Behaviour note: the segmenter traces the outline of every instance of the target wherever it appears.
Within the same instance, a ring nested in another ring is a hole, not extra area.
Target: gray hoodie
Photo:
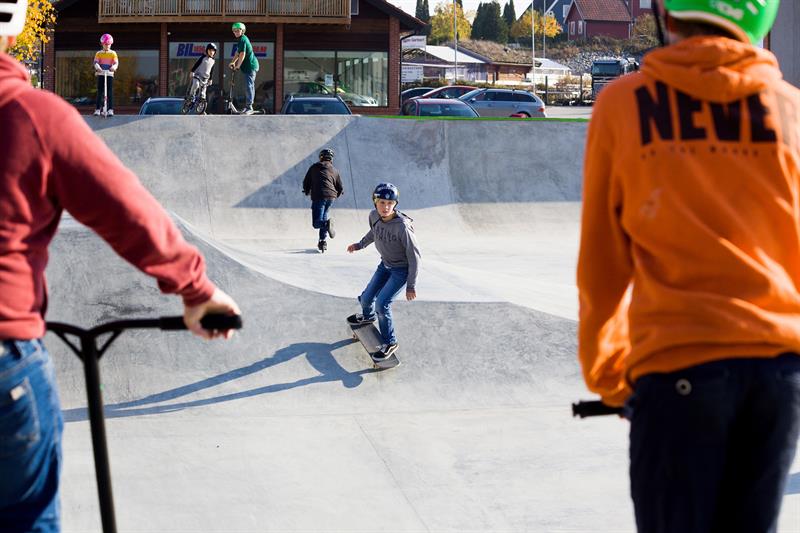
[[[387,222],[383,222],[380,216],[376,210],[372,210],[369,215],[370,231],[358,242],[360,250],[374,242],[384,264],[389,268],[398,267],[408,267],[407,290],[414,290],[417,277],[419,264],[421,255],[416,240],[411,218],[397,210],[396,216]]]

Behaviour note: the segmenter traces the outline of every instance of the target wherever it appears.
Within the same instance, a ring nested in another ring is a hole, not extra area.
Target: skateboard
[[[347,324],[352,333],[353,339],[359,341],[369,354],[375,368],[388,369],[398,366],[400,362],[396,356],[397,352],[393,353],[389,358],[381,361],[375,361],[374,354],[378,352],[383,342],[382,338],[377,328],[372,323],[359,325],[353,325],[348,322]]]

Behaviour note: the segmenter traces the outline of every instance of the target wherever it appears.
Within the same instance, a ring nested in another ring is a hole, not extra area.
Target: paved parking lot
[[[576,106],[572,107],[568,106],[548,106],[546,109],[546,113],[549,118],[582,118],[589,119],[593,108],[590,106]]]

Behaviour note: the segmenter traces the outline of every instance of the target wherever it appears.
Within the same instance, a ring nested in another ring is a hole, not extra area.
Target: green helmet
[[[238,29],[242,30],[243,33],[246,33],[246,28],[245,24],[240,22],[237,22],[233,24],[231,29],[234,30]]]
[[[769,32],[775,20],[781,0],[663,0],[664,9],[673,17],[678,19],[703,22],[719,26],[729,31],[743,41],[757,43]]]

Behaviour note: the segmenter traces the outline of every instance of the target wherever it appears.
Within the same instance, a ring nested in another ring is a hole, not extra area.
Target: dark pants
[[[775,358],[759,359],[732,359],[705,364],[678,372],[646,375],[637,380],[626,410],[631,419],[630,442],[630,478],[638,531],[642,533],[757,533],[777,531],[777,521],[789,470],[794,457],[800,423],[800,355],[785,354]]]
[[[329,213],[334,200],[332,199],[325,199],[323,200],[316,200],[312,201],[312,225],[315,229],[319,229],[319,240],[322,241],[326,240],[328,233],[329,221],[330,217]]]
[[[101,110],[103,107],[104,85],[104,77],[107,77],[107,110],[113,110],[113,82],[114,78],[111,76],[101,76],[96,76],[97,80],[97,86],[96,109]]]

